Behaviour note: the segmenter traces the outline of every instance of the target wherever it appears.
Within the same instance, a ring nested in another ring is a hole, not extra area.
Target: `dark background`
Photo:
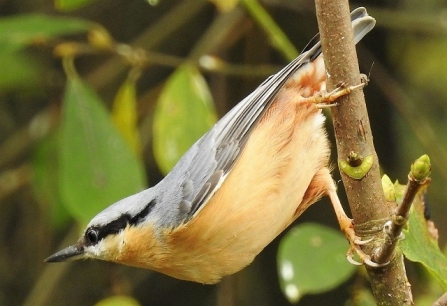
[[[30,160],[39,141],[30,136],[30,128],[37,115],[46,110],[54,110],[56,122],[66,79],[59,59],[53,57],[51,47],[29,47],[25,52],[42,67],[39,78],[28,84],[0,88],[0,305],[90,305],[112,294],[127,294],[133,296],[143,305],[289,305],[279,289],[276,266],[277,239],[266,248],[249,267],[215,286],[208,286],[181,281],[153,272],[96,261],[87,261],[48,266],[41,261],[64,244],[75,242],[78,233],[67,234],[72,225],[71,221],[56,228],[52,227],[31,183],[33,175]],[[422,154],[429,154],[433,163],[432,183],[428,195],[431,217],[440,230],[440,247],[444,247],[447,228],[443,217],[446,213],[444,183],[447,177],[446,130],[445,122],[447,89],[444,64],[447,51],[446,32],[442,17],[446,7],[445,1],[423,1],[402,0],[351,2],[351,8],[365,6],[378,21],[375,29],[363,39],[358,48],[361,71],[370,75],[371,80],[365,92],[376,147],[383,170],[392,178],[405,183],[410,163]],[[205,32],[221,13],[211,2],[162,0],[155,7],[142,0],[98,0],[74,12],[64,13],[55,10],[52,1],[32,0],[0,0],[0,17],[36,12],[89,19],[103,25],[117,41],[180,57],[186,58]],[[271,47],[263,31],[240,6],[241,17],[238,25],[230,29],[227,41],[211,48],[210,53],[234,64],[268,64],[272,71],[286,64],[287,60]],[[261,2],[299,51],[317,31],[313,1],[268,0]],[[152,158],[150,128],[144,128],[150,120],[160,87],[172,71],[172,67],[155,65],[145,69],[138,83],[139,111],[147,175],[151,186],[163,178]],[[81,76],[94,86],[106,103],[110,106],[117,89],[128,73],[119,58],[111,55],[81,56],[76,66]],[[222,115],[255,88],[266,76],[238,76],[204,72],[218,111]],[[303,297],[299,305],[342,305],[359,289],[369,287],[360,272],[340,288],[324,294]],[[304,213],[296,222],[313,221],[338,228],[331,204],[326,200],[322,200]],[[426,279],[419,266],[409,263],[408,270],[416,298],[427,294]],[[167,34],[162,30],[152,37],[144,35],[180,6],[187,8],[169,23],[176,29]],[[48,297],[41,294],[42,287],[50,291]]]

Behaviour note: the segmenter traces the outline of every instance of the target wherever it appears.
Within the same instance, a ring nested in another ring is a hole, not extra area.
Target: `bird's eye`
[[[96,244],[98,241],[98,231],[94,229],[88,229],[85,235],[86,241],[90,244]]]

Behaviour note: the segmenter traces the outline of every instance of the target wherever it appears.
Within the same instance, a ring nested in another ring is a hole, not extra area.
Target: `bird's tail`
[[[285,84],[286,86],[298,87],[299,93],[304,97],[309,97],[323,90],[326,90],[326,70],[324,64],[323,58],[321,55],[322,52],[320,39],[320,35],[316,34],[313,38],[306,46],[300,54],[302,66],[289,78]],[[368,32],[372,30],[375,25],[375,19],[367,14],[365,7],[359,7],[351,12],[351,17],[354,36],[354,42],[357,44]]]

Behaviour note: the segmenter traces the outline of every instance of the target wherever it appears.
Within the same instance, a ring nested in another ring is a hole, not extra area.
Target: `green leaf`
[[[67,211],[62,202],[59,191],[56,187],[58,184],[58,177],[57,148],[59,138],[57,133],[53,133],[41,140],[37,145],[33,155],[31,164],[33,169],[32,186],[37,199],[49,212],[50,222],[53,227],[60,228],[65,227],[70,216]]]
[[[171,76],[167,82],[158,100],[154,115],[153,136],[153,143],[155,159],[162,172],[168,173],[184,153],[188,150],[190,146],[212,127],[217,120],[217,116],[213,105],[212,98],[206,83],[202,76],[196,68],[189,64],[185,64],[177,69]]]
[[[348,246],[346,242],[346,238],[339,232],[327,227],[312,223],[307,223],[298,226],[291,229],[282,240],[279,247],[277,262],[281,288],[286,297],[290,302],[295,303],[306,294],[312,293],[313,294],[324,292],[335,288],[347,280],[355,271],[356,267],[348,263],[345,256]]]
[[[33,58],[27,55],[23,52],[11,52],[0,50],[0,65],[1,69],[0,78],[0,90],[13,90],[32,89],[38,87],[38,85],[42,84],[42,66]]]
[[[401,75],[406,75],[410,86],[418,88],[423,88],[428,92],[433,92],[437,94],[447,94],[447,89],[444,85],[446,79],[445,72],[447,68],[447,61],[441,60],[447,52],[447,41],[438,39],[433,35],[427,35],[423,37],[413,33],[413,35],[393,35],[388,41],[389,54],[388,56],[392,62],[396,63],[396,68]],[[430,110],[430,108],[419,110],[418,116]],[[426,60],[422,61],[418,60],[423,53]],[[431,107],[435,112],[438,108]],[[443,80],[439,82],[435,82],[432,80]],[[434,98],[433,104],[437,103]]]
[[[102,300],[95,304],[95,306],[139,306],[140,304],[138,301],[133,298],[128,296],[118,295],[117,296],[113,296]]]
[[[410,216],[407,225],[407,229],[402,230],[406,238],[400,242],[400,244],[405,257],[411,261],[420,263],[425,267],[444,290],[447,290],[447,259],[446,257],[439,248],[437,240],[429,233],[429,225],[433,230],[434,228],[433,222],[425,220],[424,213],[423,193],[419,193],[415,198],[410,212]],[[406,186],[397,184],[396,188],[401,190],[398,194],[402,194]]]
[[[289,39],[270,15],[258,1],[259,0],[242,0],[241,2],[245,8],[252,17],[258,24],[266,33],[271,42],[272,46],[280,52],[284,57],[290,61],[297,57],[299,53]]]
[[[128,79],[123,83],[118,92],[113,103],[112,116],[115,125],[123,138],[137,156],[141,156],[141,144],[138,129],[137,99],[136,94],[135,81]]]
[[[80,79],[73,77],[68,80],[64,99],[59,156],[60,163],[59,184],[61,195],[68,210],[80,223],[86,223],[96,214],[110,204],[118,200],[141,190],[146,183],[141,162],[131,151],[119,134],[112,122],[109,114],[94,91]]]
[[[239,1],[240,0],[210,0],[210,2],[212,2],[220,12],[224,13],[228,12],[232,10],[238,5]]]
[[[16,51],[21,49],[30,44],[42,42],[54,37],[82,32],[90,29],[93,25],[93,23],[84,20],[64,17],[53,17],[36,14],[31,14],[2,18],[0,20],[0,45],[2,51]]]
[[[92,2],[94,0],[56,0],[54,1],[56,9],[60,10],[61,11],[69,11],[77,9],[82,7]]]

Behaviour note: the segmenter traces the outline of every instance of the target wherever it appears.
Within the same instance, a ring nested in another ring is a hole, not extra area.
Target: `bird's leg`
[[[326,108],[336,106],[339,104],[333,102],[340,97],[346,95],[350,93],[354,90],[362,88],[367,85],[368,79],[365,75],[361,75],[361,80],[360,84],[355,85],[347,87],[345,83],[338,84],[335,89],[329,92],[324,90],[310,97],[304,98],[315,104],[319,108]]]
[[[359,247],[370,242],[374,239],[373,238],[366,240],[361,240],[355,233],[352,221],[346,214],[342,206],[337,194],[335,185],[333,180],[328,171],[327,170],[326,181],[326,192],[329,197],[332,204],[339,224],[341,229],[346,236],[350,244],[350,247],[347,253],[347,257],[348,261],[354,264],[361,264],[353,259],[354,252],[359,256],[361,261],[367,265],[373,267],[379,267],[383,264],[379,264],[372,261],[370,256],[363,252],[363,250]]]
[[[336,190],[336,187],[328,169],[327,168],[323,168],[315,175],[319,177],[319,183],[324,184],[326,192],[330,199],[334,209],[340,227],[346,236],[350,244],[350,247],[347,253],[347,258],[349,262],[360,265],[364,263],[369,266],[374,267],[379,267],[387,264],[379,264],[372,261],[370,256],[365,253],[359,246],[372,242],[373,238],[366,240],[361,240],[356,234],[353,225],[353,220],[348,217],[345,212],[338,197]],[[338,104],[333,102],[340,97],[350,93],[354,90],[362,88],[368,84],[368,77],[362,74],[360,84],[348,86],[344,83],[340,84],[333,90],[329,92],[323,91],[304,99],[314,104],[319,108],[323,108],[336,106]],[[355,252],[358,255],[362,263],[355,261],[353,258]]]

